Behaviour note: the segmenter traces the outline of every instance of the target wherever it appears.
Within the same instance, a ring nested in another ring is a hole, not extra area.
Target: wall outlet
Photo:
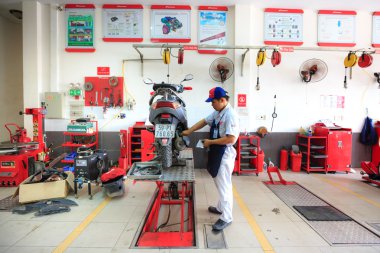
[[[266,120],[266,115],[256,115],[256,120]]]

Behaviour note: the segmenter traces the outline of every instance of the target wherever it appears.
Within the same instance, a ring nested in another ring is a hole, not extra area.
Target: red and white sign
[[[318,10],[318,46],[348,47],[354,47],[356,44],[356,33],[355,29],[356,25],[356,11],[338,10]]]
[[[198,50],[198,46],[196,45],[184,45],[183,48],[185,50]]]
[[[264,44],[269,45],[292,45],[299,46],[303,44],[303,13],[304,13],[302,9],[289,9],[269,8],[264,9]]]
[[[294,52],[294,47],[280,47],[279,50],[281,52]]]
[[[246,107],[246,102],[247,102],[246,98],[246,94],[238,94],[237,98],[238,100],[238,107]]]
[[[110,75],[110,67],[97,67],[97,75]]]

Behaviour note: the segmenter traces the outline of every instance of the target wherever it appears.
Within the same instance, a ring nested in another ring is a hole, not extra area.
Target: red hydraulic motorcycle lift
[[[133,241],[131,247],[136,248],[197,248],[196,224],[194,183],[195,179],[193,162],[191,149],[187,149],[180,154],[187,158],[185,166],[174,166],[162,170],[162,176],[158,179],[149,181],[156,183],[157,187],[149,205],[143,221],[136,233]],[[179,208],[179,219],[170,219],[170,209],[175,207]],[[133,173],[133,165],[128,174]],[[173,184],[177,185],[174,190],[172,187]],[[172,194],[174,192],[179,194]],[[165,209],[169,211],[164,212]],[[165,217],[167,214],[168,218]]]

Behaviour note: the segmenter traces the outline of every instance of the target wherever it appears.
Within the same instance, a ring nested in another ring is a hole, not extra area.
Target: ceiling
[[[265,8],[269,7],[280,8],[289,8],[312,9],[318,10],[319,9],[353,10],[374,12],[372,11],[380,11],[380,0],[305,0],[294,0],[290,1],[280,0],[208,0],[168,0],[164,1],[156,0],[126,0],[122,1],[118,0],[84,0],[80,1],[74,0],[40,0],[39,2],[46,4],[52,3],[57,5],[61,5],[69,3],[92,3],[97,5],[117,3],[128,4],[134,4],[139,3],[148,6],[154,4],[166,4],[170,5],[177,4],[197,6],[200,5],[221,5],[232,6],[238,4],[249,5],[253,5],[259,8]],[[9,12],[10,9],[15,9],[22,10],[22,1],[37,1],[35,0],[0,0],[0,15],[7,18],[11,21],[21,23],[21,22],[12,16]]]

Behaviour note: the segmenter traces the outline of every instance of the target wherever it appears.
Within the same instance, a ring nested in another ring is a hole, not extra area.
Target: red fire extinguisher
[[[284,148],[282,148],[280,152],[280,170],[287,170],[288,164],[288,151]]]

